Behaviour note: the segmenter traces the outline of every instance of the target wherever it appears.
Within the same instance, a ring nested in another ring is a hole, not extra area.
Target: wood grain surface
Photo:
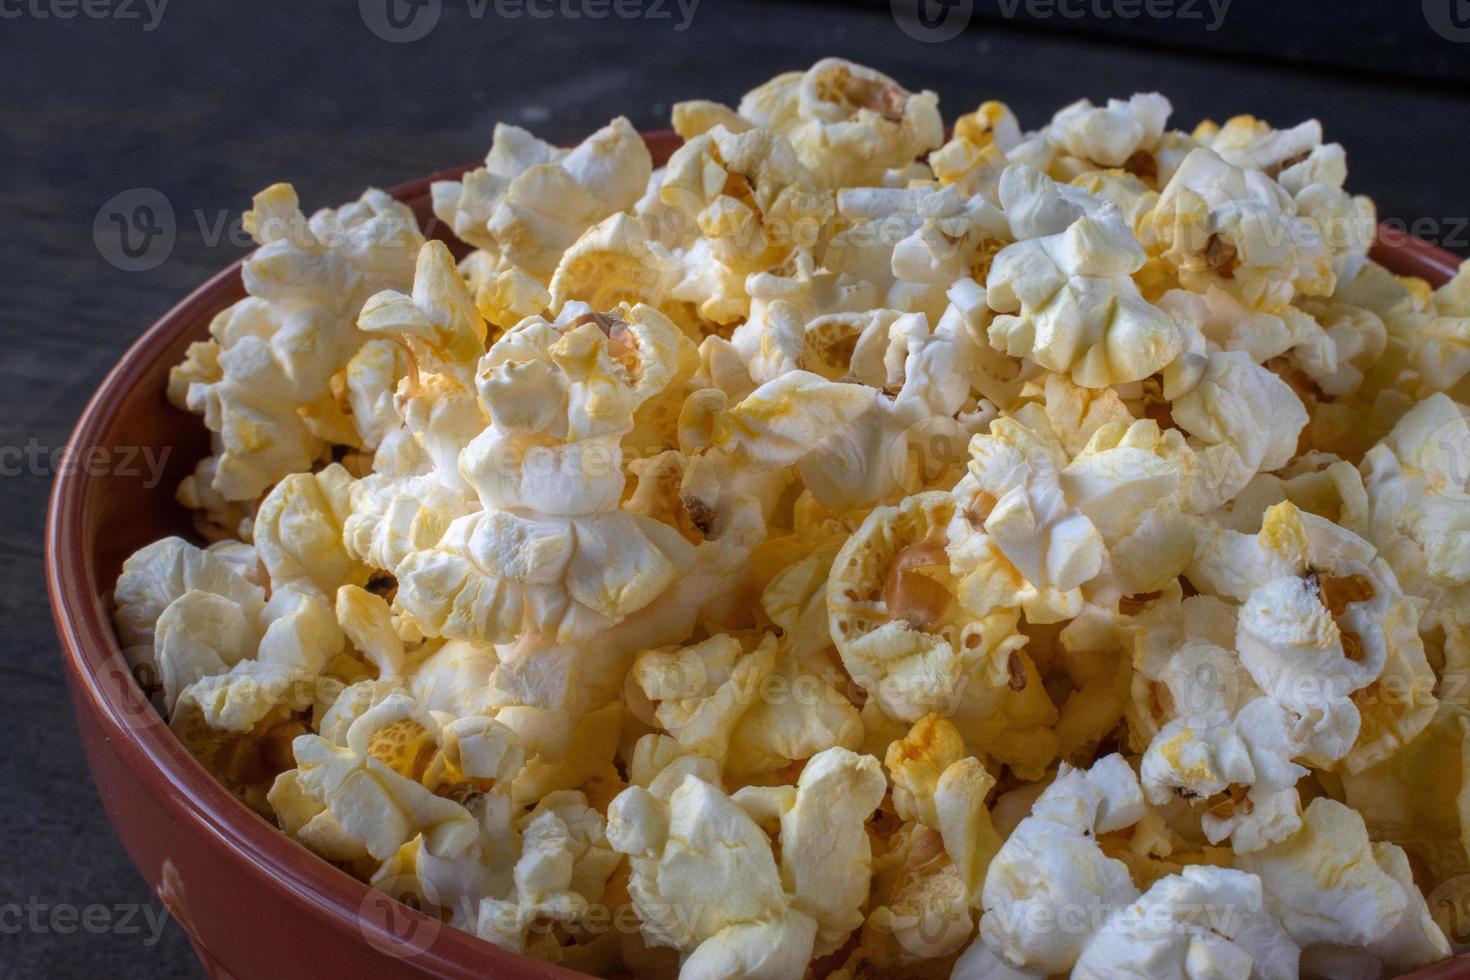
[[[1457,78],[1470,49],[1431,31],[1416,2],[1407,2],[1386,41],[1412,39],[1403,57],[1427,59],[1399,72],[1382,56],[1362,68],[1318,56],[1331,34],[1294,45],[1249,44],[1249,25],[1236,21],[1219,42],[1167,25],[1086,33],[1086,25],[974,17],[967,30],[944,43],[924,43],[901,30],[887,3],[838,6],[702,0],[691,9],[675,0],[426,0],[439,19],[422,39],[386,41],[370,30],[375,0],[208,2],[122,0],[0,0],[0,337],[0,622],[4,637],[0,671],[0,876],[0,975],[49,977],[164,977],[201,975],[182,933],[171,923],[155,936],[148,916],[161,913],[109,831],[75,741],[42,584],[41,531],[51,470],[87,395],[135,336],[213,270],[242,254],[237,221],[253,192],[276,180],[292,180],[309,210],[483,155],[496,120],[520,123],[553,140],[573,140],[620,112],[642,128],[665,128],[671,103],[695,96],[731,100],[772,74],[835,53],[879,67],[908,84],[936,89],[949,118],[989,97],[1005,99],[1033,127],[1066,102],[1157,89],[1172,97],[1180,124],[1247,111],[1285,125],[1313,115],[1348,149],[1353,189],[1374,196],[1384,216],[1399,219],[1463,254],[1469,252],[1470,173],[1463,164],[1470,103]],[[111,214],[154,190],[155,251],[129,259]],[[1333,3],[1313,17],[1295,16],[1298,29],[1332,31]]]

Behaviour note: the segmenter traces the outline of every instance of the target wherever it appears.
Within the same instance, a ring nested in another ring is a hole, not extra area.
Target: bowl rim
[[[131,772],[153,772],[184,814],[250,867],[288,904],[317,911],[313,918],[340,932],[357,931],[356,940],[369,939],[382,951],[402,937],[362,911],[373,893],[370,887],[296,843],[217,782],[173,735],[162,719],[142,725],[127,720],[153,710],[137,684],[104,670],[122,651],[103,603],[111,591],[96,580],[95,557],[87,547],[83,531],[94,477],[81,468],[64,468],[55,475],[48,503],[44,540],[46,584],[62,660],[75,697],[83,696],[92,715],[104,724],[115,752],[123,756]],[[158,352],[222,307],[217,305],[239,282],[245,256],[216,272],[161,316],[129,346],[89,398],[66,444],[87,447],[99,441],[123,400],[158,359]],[[411,952],[414,967],[445,976],[483,976],[487,966],[529,971],[548,977],[583,977],[580,973],[511,952],[458,929],[444,927],[423,950]],[[1465,260],[1406,232],[1379,224],[1372,256],[1393,271],[1448,280]],[[434,181],[456,179],[478,163],[445,169],[393,187],[387,192],[402,202],[423,198]],[[678,139],[671,131],[644,132],[649,142]],[[437,225],[431,217],[424,228],[427,237]],[[405,907],[406,914],[437,922]]]

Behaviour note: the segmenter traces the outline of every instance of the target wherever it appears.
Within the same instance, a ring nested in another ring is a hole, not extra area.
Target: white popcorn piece
[[[1061,483],[1066,457],[1060,446],[1010,417],[992,421],[989,433],[971,439],[969,473],[954,489],[955,515],[949,526],[954,568],[963,574],[961,599],[978,614],[996,606],[1021,605],[1034,622],[1053,622],[1073,616],[1081,609],[1081,586],[1101,572],[1107,546],[1088,514],[1069,504]]]
[[[910,93],[884,74],[839,58],[825,58],[804,72],[786,72],[743,96],[738,115],[762,127],[770,128],[790,141],[803,165],[829,188],[877,184],[887,170],[898,169],[940,145],[943,129],[934,92]]]
[[[792,898],[794,908],[816,920],[817,928],[813,956],[824,956],[840,948],[863,920],[862,908],[867,902],[871,867],[871,844],[864,824],[882,800],[887,784],[877,760],[836,746],[812,756],[799,777],[793,805],[780,816],[781,868],[783,884]]]
[[[177,537],[168,537],[146,546],[125,560],[113,598],[117,609],[115,619],[130,665],[147,667],[156,664],[154,651],[157,622],[168,606],[189,591],[199,591],[223,597],[240,607],[245,622],[254,622],[263,610],[265,594],[261,587],[211,549],[200,549]]]
[[[1327,798],[1318,798],[1305,809],[1303,828],[1293,838],[1238,858],[1240,868],[1260,877],[1267,907],[1300,947],[1322,944],[1363,945],[1379,941],[1393,931],[1410,906],[1406,889],[1377,863],[1361,817],[1348,808]]]
[[[398,565],[399,602],[426,634],[488,643],[509,642],[526,630],[563,642],[586,637],[617,623],[654,601],[692,563],[693,549],[675,530],[654,520],[616,511],[574,518],[524,517],[508,511],[480,511],[455,520],[435,548],[410,554]]]
[[[1463,546],[1470,523],[1470,421],[1465,409],[1443,394],[1436,394],[1408,411],[1388,435],[1363,458],[1362,467],[1370,514],[1368,535],[1388,562],[1406,593],[1426,601],[1419,628],[1443,631],[1445,660],[1459,669],[1470,661],[1470,618],[1465,601],[1470,598],[1470,563],[1465,560]]]
[[[614,849],[630,856],[631,876],[627,887],[641,921],[642,936],[650,943],[675,947],[696,955],[705,944],[715,944],[698,962],[743,963],[740,944],[753,924],[775,924],[758,935],[774,945],[763,951],[766,963],[804,963],[810,959],[816,931],[813,917],[792,908],[768,839],[751,817],[723,792],[697,776],[688,773],[663,799],[638,786],[625,790],[609,806],[608,839]],[[781,923],[790,916],[797,922]]]
[[[521,833],[521,850],[513,869],[513,894],[508,898],[487,898],[480,903],[475,933],[495,944],[519,952],[527,952],[555,961],[561,950],[545,947],[545,923],[573,924],[586,913],[591,904],[601,901],[605,884],[621,859],[607,844],[603,816],[588,806],[584,795],[576,792],[551,793],[526,817]],[[529,935],[536,930],[541,930],[537,940]]]
[[[1068,153],[1102,168],[1122,168],[1139,152],[1146,153],[1157,146],[1173,108],[1167,98],[1155,93],[1133,95],[1128,101],[1110,99],[1105,106],[1099,107],[1084,99],[1061,110],[1055,115],[1046,131],[1048,138],[1059,144]]]
[[[475,305],[474,299],[462,278],[445,243],[435,240],[427,242],[417,255],[412,295],[390,290],[373,295],[364,306],[357,324],[363,332],[395,341],[405,347],[412,363],[410,376],[447,374],[455,377],[466,390],[472,386],[471,370],[485,348],[486,326]]]
[[[202,678],[224,673],[247,656],[253,656],[262,630],[240,604],[217,594],[191,589],[169,604],[157,620],[155,655],[167,712],[172,712],[180,694],[189,685]]]
[[[268,573],[273,590],[296,589],[324,600],[345,585],[359,585],[367,580],[368,570],[346,553],[342,543],[343,525],[351,510],[351,477],[341,465],[335,463],[313,474],[291,474],[280,481],[262,501],[254,522],[254,538],[257,552]]]
[[[337,589],[334,608],[337,620],[347,638],[377,669],[379,678],[386,681],[397,678],[402,672],[406,653],[405,643],[393,627],[391,607],[383,598],[356,585],[346,584]]]
[[[1014,113],[1003,102],[985,101],[973,112],[960,117],[955,121],[952,139],[929,154],[928,162],[936,178],[944,185],[955,184],[970,193],[980,191],[989,178],[993,179],[1005,165],[1005,154],[1022,143],[1023,134]]]
[[[1297,214],[1294,199],[1263,170],[1235,166],[1210,148],[1201,147],[1189,152],[1161,192],[1151,222],[1167,261],[1186,288],[1202,293],[1213,286],[1234,294],[1248,309],[1279,309],[1289,303],[1295,291],[1312,297],[1332,294],[1336,281],[1331,252],[1322,230]]]
[[[966,755],[964,742],[957,727],[933,713],[919,720],[904,738],[889,744],[885,763],[892,777],[894,806],[904,820],[916,821],[940,833],[946,852],[969,892],[971,906],[982,908],[981,893],[987,869],[1002,843],[992,824],[984,799],[997,782],[976,757]]]
[[[700,237],[708,241],[713,259],[740,274],[763,271],[781,265],[797,247],[815,249],[824,242],[833,209],[832,194],[819,188],[788,142],[776,132],[762,128],[737,133],[718,127],[684,144],[670,159],[658,197],[662,204],[684,219],[682,241]]]
[[[1240,352],[1209,353],[1196,385],[1186,391],[1165,393],[1172,397],[1171,411],[1175,421],[1190,437],[1190,444],[1196,454],[1196,464],[1188,492],[1187,510],[1198,513],[1215,509],[1230,499],[1258,473],[1281,469],[1294,455],[1300,433],[1309,419],[1305,407],[1287,384]]]
[[[932,492],[909,497],[897,508],[881,507],[873,511],[837,554],[827,588],[828,612],[832,636],[849,674],[894,718],[914,720],[944,705],[958,683],[965,640],[972,632],[954,599],[944,535],[955,508],[947,493]]]
[[[1013,831],[989,866],[982,897],[984,909],[979,935],[990,951],[1012,968],[1046,974],[1070,970],[1106,914],[1139,898],[1124,863],[1104,855],[1095,835],[1131,826],[1144,816],[1144,802],[1136,777],[1120,755],[1101,758],[1087,772],[1062,766],[1055,781],[1038,797],[1031,813]]]
[[[227,500],[252,500],[287,473],[308,469],[326,448],[302,416],[314,405],[330,400],[329,380],[347,365],[365,339],[354,325],[365,299],[380,289],[407,286],[422,237],[409,210],[380,191],[369,191],[357,202],[304,217],[290,185],[276,184],[257,195],[244,224],[260,247],[243,266],[247,296],[211,322],[212,347],[198,348],[169,385],[177,403],[201,415],[215,438],[214,490]]]
[[[1078,978],[1106,978],[1128,973],[1155,978],[1181,978],[1204,976],[1254,977],[1263,980],[1290,980],[1298,975],[1299,947],[1266,908],[1260,879],[1241,871],[1193,865],[1157,881],[1137,902],[1114,913],[1084,949],[1071,975]]]
[[[1114,205],[1108,204],[1095,214],[1079,216],[1062,230],[1009,245],[996,256],[986,281],[987,302],[1000,314],[988,328],[991,344],[1013,356],[1025,357],[1050,370],[1069,374],[1076,383],[1092,388],[1141,380],[1171,362],[1181,349],[1184,335],[1171,316],[1145,300],[1130,275],[1142,267],[1146,256]]]
[[[546,282],[562,254],[584,231],[613,212],[631,210],[648,181],[652,169],[651,158],[640,136],[626,119],[619,116],[571,150],[555,148],[517,127],[498,123],[485,166],[469,172],[457,181],[437,181],[432,188],[434,213],[463,240],[483,250],[498,272],[515,267]]]
[[[346,746],[336,746],[317,735],[301,735],[292,746],[297,763],[295,778],[303,792],[327,808],[347,836],[360,842],[369,855],[385,861],[406,843],[422,833],[429,851],[443,858],[467,852],[478,844],[480,830],[474,817],[460,803],[434,794],[419,782],[438,747],[439,726],[428,713],[404,694],[393,694],[355,719],[347,730]]]

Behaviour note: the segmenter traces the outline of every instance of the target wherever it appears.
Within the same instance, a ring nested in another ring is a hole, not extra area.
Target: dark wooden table
[[[641,127],[664,128],[672,102],[697,95],[730,101],[767,76],[834,52],[882,68],[908,84],[937,89],[948,117],[998,96],[1034,126],[1067,101],[1158,89],[1172,97],[1180,124],[1247,111],[1286,125],[1314,115],[1348,148],[1354,189],[1376,197],[1383,212],[1467,253],[1470,182],[1464,162],[1470,104],[1463,90],[1470,44],[1441,22],[1436,33],[1417,3],[1370,5],[1399,13],[1350,16],[1340,37],[1304,4],[1235,3],[1219,32],[1184,21],[1094,24],[1055,16],[997,16],[997,0],[952,0],[951,11],[974,10],[969,29],[942,43],[920,42],[900,28],[886,2],[840,7],[703,0],[689,21],[676,0],[661,0],[652,17],[591,19],[596,0],[427,1],[441,17],[422,39],[390,43],[369,29],[373,2],[175,2],[157,18],[144,0],[0,0],[0,323],[4,350],[0,382],[0,616],[5,638],[0,671],[0,808],[0,973],[9,976],[198,976],[187,942],[171,922],[155,933],[148,918],[161,912],[109,830],[75,741],[43,588],[41,530],[52,463],[88,393],[133,338],[195,284],[242,253],[234,223],[253,192],[277,179],[293,181],[309,209],[483,155],[495,120],[517,121],[554,140],[573,140],[619,112]],[[127,271],[106,216],[109,199],[157,190],[175,214],[171,250],[144,256],[145,271]],[[620,0],[620,9],[651,11],[654,0]]]

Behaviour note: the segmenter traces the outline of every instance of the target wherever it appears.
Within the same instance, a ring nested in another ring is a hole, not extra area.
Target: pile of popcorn
[[[369,884],[499,946],[599,976],[673,978],[1380,977],[1449,957],[1470,883],[1470,267],[1438,290],[1373,263],[1374,205],[1344,191],[1345,155],[1312,121],[1281,131],[1248,115],[1178,131],[1160,94],[1069,106],[1031,133],[998,101],[959,118],[947,143],[936,97],[839,58],[769,80],[732,107],[700,100],[673,107],[682,145],[661,168],[622,117],[567,150],[502,124],[482,167],[433,187],[434,214],[469,250],[460,261],[383,192],[305,217],[290,186],[268,187],[245,217],[259,248],[243,265],[247,297],[219,315],[169,379],[169,400],[203,417],[214,448],[177,490],[208,547],[169,537],[134,554],[116,585],[116,623],[130,659],[153,678],[172,730],[211,773],[293,839]]]

